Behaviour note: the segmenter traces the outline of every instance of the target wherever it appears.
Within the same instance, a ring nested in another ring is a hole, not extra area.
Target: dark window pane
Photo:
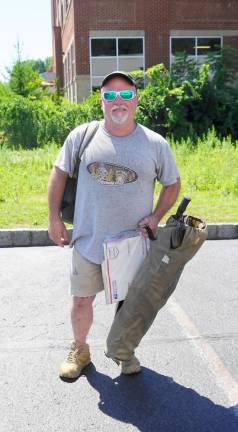
[[[181,52],[185,52],[189,55],[195,55],[195,38],[173,38],[172,41],[172,54],[174,55],[177,53]]]
[[[91,48],[92,56],[116,56],[116,39],[92,39],[91,42]]]
[[[212,52],[215,53],[216,51],[219,55],[220,52],[221,46],[221,39],[219,38],[198,38],[197,41],[197,54],[200,55],[206,55]]]
[[[140,38],[130,39],[124,38],[118,40],[119,48],[119,55],[142,55],[143,53],[143,40]]]

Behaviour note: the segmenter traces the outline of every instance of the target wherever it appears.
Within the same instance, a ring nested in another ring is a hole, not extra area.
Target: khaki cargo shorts
[[[89,261],[85,258],[73,247],[70,275],[70,283],[71,281],[70,289],[70,293],[72,296],[81,297],[93,296],[105,289],[104,288],[102,276],[101,265],[93,263]]]

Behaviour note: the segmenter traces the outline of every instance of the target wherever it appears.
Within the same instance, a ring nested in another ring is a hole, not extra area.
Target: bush
[[[193,81],[185,80],[178,86],[169,71],[162,65],[157,65],[147,71],[148,81],[147,87],[139,93],[139,106],[137,116],[138,121],[165,135],[172,134],[178,137],[190,136],[200,132],[200,126],[202,132],[212,126],[212,123],[208,122],[206,116],[203,120],[203,111],[202,107],[203,103],[202,93],[205,89],[208,82],[208,68],[204,65],[199,71],[197,77]]]
[[[0,100],[2,101],[7,98],[8,98],[13,95],[13,94],[8,84],[7,84],[0,82]]]
[[[139,102],[136,117],[137,121],[165,135],[172,135],[177,139],[189,137],[195,141],[198,137],[203,135],[214,126],[220,137],[230,135],[234,139],[238,138],[237,120],[238,116],[238,91],[232,64],[227,59],[229,49],[223,49],[221,57],[211,56],[208,63],[199,66],[190,60],[184,55],[179,55],[170,72],[161,64],[148,69],[144,78],[142,71],[131,72],[138,85]],[[6,138],[10,145],[30,148],[44,145],[45,143],[53,141],[61,145],[70,131],[79,124],[96,119],[103,118],[99,101],[99,92],[94,92],[81,104],[77,105],[63,99],[59,92],[52,97],[41,94],[41,97],[33,99],[36,90],[32,90],[27,97],[16,95],[5,86],[0,85],[0,143]]]
[[[61,145],[62,145],[66,137],[72,129],[82,123],[101,118],[102,116],[101,109],[99,103],[99,93],[93,93],[86,101],[78,105],[62,99],[61,103],[57,105],[53,103],[50,99],[46,102],[37,105],[40,106],[38,120],[38,125],[37,144],[42,145],[45,143],[53,141]]]
[[[37,128],[36,107],[35,103],[25,98],[19,96],[15,96],[3,101],[0,105],[0,128],[4,133],[9,143],[14,146],[22,145],[23,147],[28,148],[33,147],[37,145]]]
[[[32,148],[41,146],[48,142],[55,142],[61,145],[70,131],[78,125],[85,122],[95,119],[99,119],[102,117],[101,110],[99,103],[99,93],[91,95],[84,103],[77,105],[62,99],[60,104],[55,104],[49,97],[41,100],[33,100],[19,96],[3,99],[0,105],[0,129],[6,137],[9,145],[15,147],[21,146],[25,148]]]
[[[179,55],[170,72],[162,65],[157,65],[147,70],[147,87],[143,90],[138,91],[140,97],[137,118],[138,121],[166,135],[171,134],[178,138],[189,136],[195,138],[202,135],[214,126],[221,137],[230,134],[235,140],[238,136],[237,120],[238,114],[238,98],[237,79],[231,63],[226,59],[231,57],[231,49],[224,48],[220,57],[210,56],[208,64],[199,65],[188,59],[186,55]]]

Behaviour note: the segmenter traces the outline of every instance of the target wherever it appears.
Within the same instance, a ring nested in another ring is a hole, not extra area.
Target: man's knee
[[[81,297],[77,297],[75,296],[72,298],[73,308],[83,308],[92,305],[93,302],[95,298],[95,296]]]

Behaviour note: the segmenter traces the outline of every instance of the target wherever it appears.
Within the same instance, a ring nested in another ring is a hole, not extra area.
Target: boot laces
[[[80,353],[79,349],[75,349],[77,350],[71,350],[68,355],[66,360],[68,361],[66,362],[75,363],[73,362],[78,361],[78,356],[79,358]]]

